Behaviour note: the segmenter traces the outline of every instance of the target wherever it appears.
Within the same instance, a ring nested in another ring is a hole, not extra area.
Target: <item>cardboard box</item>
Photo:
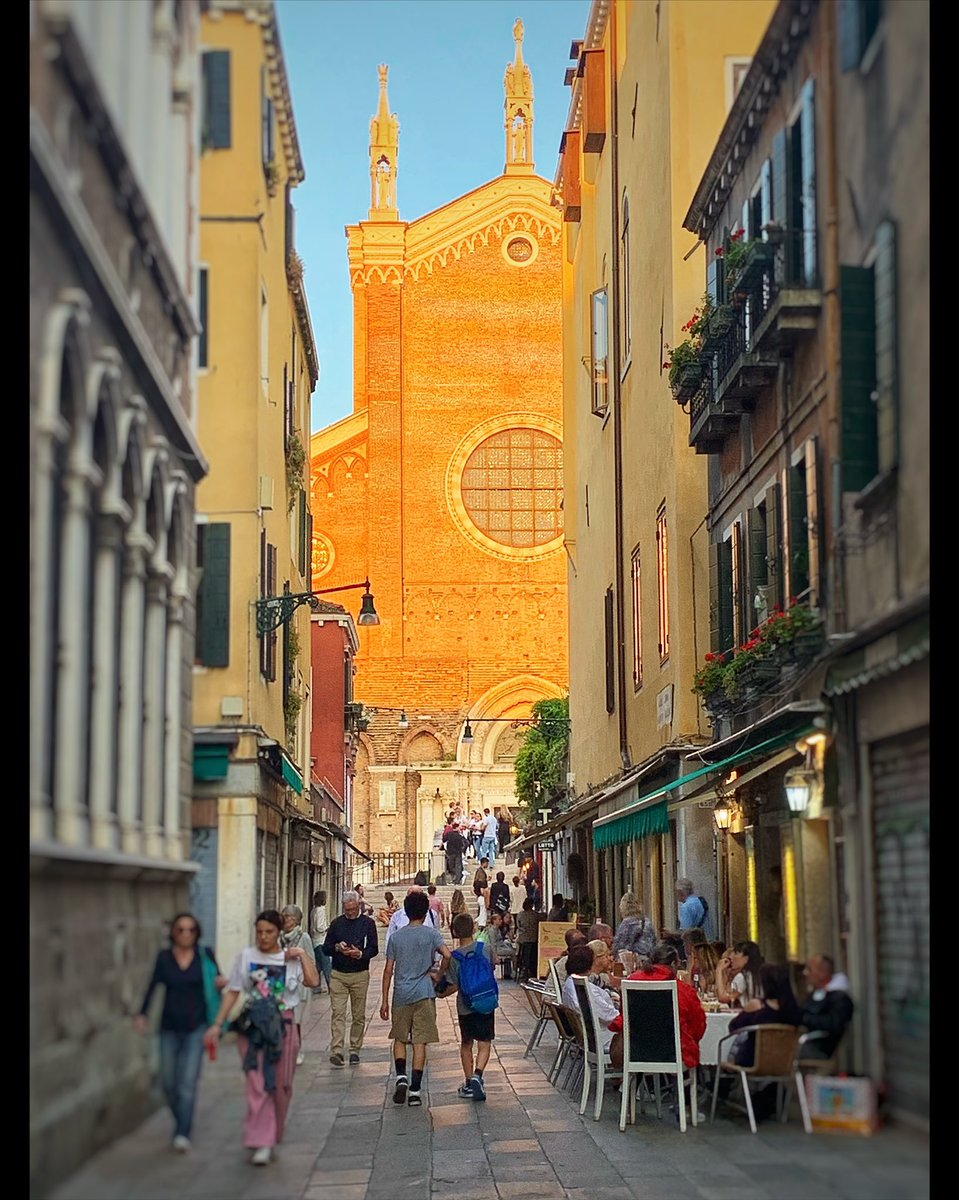
[[[870,1135],[879,1128],[876,1089],[872,1079],[855,1076],[824,1076],[806,1075],[805,1082],[810,1114],[814,1131],[849,1132]]]

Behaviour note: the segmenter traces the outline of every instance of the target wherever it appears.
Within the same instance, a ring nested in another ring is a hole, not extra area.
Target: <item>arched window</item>
[[[561,442],[549,432],[530,428],[512,428],[493,434],[478,445],[466,462],[462,480],[462,495],[467,514],[477,529],[495,542],[517,548],[543,546],[560,536],[563,528],[562,507],[563,467]]]

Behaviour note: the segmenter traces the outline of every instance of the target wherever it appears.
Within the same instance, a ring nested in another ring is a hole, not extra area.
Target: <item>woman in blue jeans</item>
[[[170,948],[158,952],[151,980],[135,1023],[139,1033],[148,1031],[147,1013],[156,985],[163,984],[165,991],[160,1027],[160,1058],[162,1087],[175,1121],[172,1147],[181,1153],[189,1150],[197,1086],[204,1052],[204,1033],[216,1014],[220,999],[219,991],[228,981],[220,973],[212,949],[202,945],[200,924],[192,913],[179,913],[171,921]]]

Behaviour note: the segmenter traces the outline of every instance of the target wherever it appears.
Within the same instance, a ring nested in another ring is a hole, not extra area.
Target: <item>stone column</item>
[[[124,547],[123,576],[121,607],[119,754],[118,777],[118,810],[121,850],[130,853],[141,853],[143,691],[144,622],[146,558],[150,543],[143,533],[130,531]]]
[[[120,559],[123,531],[121,513],[113,511],[101,513],[98,520],[93,611],[93,644],[91,721],[90,802],[91,842],[96,848],[109,849],[117,846],[117,776],[118,724],[117,720],[118,594],[120,583]]]
[[[164,749],[166,694],[166,596],[169,568],[150,568],[146,586],[145,647],[143,683],[143,747],[142,754],[143,852],[151,857],[161,857],[164,849],[162,828],[165,760]]]
[[[173,593],[168,600],[166,632],[165,754],[163,815],[165,855],[168,859],[180,861],[185,854],[180,825],[182,730],[181,698],[184,665],[182,661],[184,607],[185,597]]]
[[[88,699],[89,665],[88,620],[90,537],[90,498],[92,479],[87,472],[70,469],[62,482],[65,503],[62,521],[59,627],[55,666],[57,677],[54,756],[54,825],[57,839],[65,844],[80,845],[88,840],[90,822],[84,802],[88,773],[86,731],[90,716]]]
[[[49,615],[53,598],[50,593],[49,567],[52,553],[53,514],[54,431],[37,429],[34,456],[31,537],[31,624],[30,633],[31,655],[30,686],[30,840],[44,841],[51,837],[53,828],[51,794],[45,778],[49,745],[54,741],[49,726],[48,704],[52,680],[54,648],[48,635]]]

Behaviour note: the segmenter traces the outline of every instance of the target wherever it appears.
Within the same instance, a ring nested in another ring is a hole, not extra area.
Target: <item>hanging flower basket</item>
[[[710,312],[705,324],[703,336],[703,351],[707,352],[717,349],[726,339],[736,320],[736,314],[731,305],[724,304],[717,307]]]
[[[670,380],[672,394],[678,403],[683,404],[692,399],[698,391],[702,382],[702,364],[698,362],[685,364],[676,371],[675,378]]]

